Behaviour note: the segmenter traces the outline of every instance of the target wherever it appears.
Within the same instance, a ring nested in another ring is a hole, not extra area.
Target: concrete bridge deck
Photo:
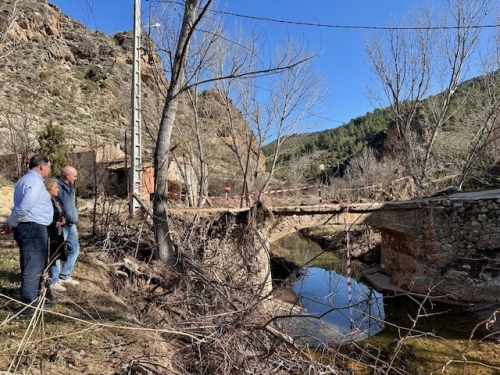
[[[492,190],[458,193],[428,197],[413,200],[347,204],[330,204],[310,206],[286,207],[276,207],[272,209],[275,215],[283,217],[290,216],[317,215],[318,219],[324,220],[325,215],[335,215],[337,223],[341,223],[348,214],[348,223],[363,223],[381,231],[381,263],[379,272],[365,272],[365,278],[382,290],[419,296],[428,296],[433,299],[457,303],[464,302],[500,302],[500,189]]]
[[[360,203],[338,204],[329,204],[305,206],[293,206],[273,207],[269,209],[276,215],[280,216],[303,215],[330,214],[334,214],[342,212],[363,213],[368,213],[382,209],[385,206],[386,202],[373,202],[371,203]]]

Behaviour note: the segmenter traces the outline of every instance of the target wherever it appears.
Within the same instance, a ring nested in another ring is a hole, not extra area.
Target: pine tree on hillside
[[[52,167],[52,176],[58,176],[63,167],[71,164],[71,155],[70,148],[67,142],[64,129],[60,126],[50,123],[45,128],[45,129],[37,134],[37,138],[40,145],[40,152],[50,159]]]

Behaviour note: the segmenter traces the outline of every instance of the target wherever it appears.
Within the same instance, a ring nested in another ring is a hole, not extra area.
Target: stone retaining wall
[[[500,196],[493,194],[485,196],[476,196],[469,194],[456,194],[448,197],[430,198],[424,200],[388,203],[381,211],[372,214],[364,223],[378,227],[382,233],[381,256],[381,269],[399,286],[417,293],[437,295],[463,301],[500,301]]]

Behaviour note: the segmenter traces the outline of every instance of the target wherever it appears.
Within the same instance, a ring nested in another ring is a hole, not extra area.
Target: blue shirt
[[[53,208],[50,195],[45,186],[43,177],[33,170],[29,170],[27,174],[20,178],[16,184],[14,190],[14,207],[8,221],[14,228],[21,222],[33,222],[44,225],[50,225],[53,218]]]

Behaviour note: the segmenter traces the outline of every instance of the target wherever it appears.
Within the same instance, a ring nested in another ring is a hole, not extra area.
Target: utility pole
[[[140,0],[134,0],[134,5],[133,58],[132,85],[132,93],[131,138],[131,147],[130,158],[131,162],[130,169],[130,215],[133,216],[136,210],[140,205],[134,195],[140,198],[142,195],[142,156],[141,133],[142,124],[141,111],[141,23]]]

